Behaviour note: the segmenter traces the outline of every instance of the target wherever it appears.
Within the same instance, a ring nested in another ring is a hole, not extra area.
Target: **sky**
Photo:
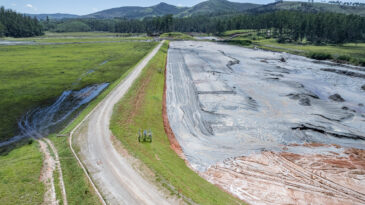
[[[112,8],[126,6],[148,6],[155,5],[163,1],[163,2],[174,5],[181,6],[192,6],[201,2],[205,0],[202,0],[139,0],[0,0],[0,5],[8,9],[16,10],[17,12],[26,13],[37,14],[44,13],[48,14],[53,13],[65,13],[81,15],[88,14],[107,9]],[[229,1],[263,4],[274,2],[274,0],[231,0]],[[361,2],[365,1],[365,0],[353,0],[356,1]],[[348,0],[341,0],[344,1],[350,1]],[[315,0],[318,1],[323,1],[321,0]]]

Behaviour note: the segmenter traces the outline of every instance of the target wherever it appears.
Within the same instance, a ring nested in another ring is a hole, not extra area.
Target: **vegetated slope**
[[[134,19],[148,17],[160,16],[168,14],[177,14],[187,9],[186,7],[179,7],[171,5],[165,3],[161,3],[159,4],[154,6],[148,7],[141,7],[131,6],[116,8],[105,10],[84,16],[82,17],[89,18],[125,18]]]
[[[46,20],[47,18],[47,17],[51,20],[58,20],[65,19],[76,18],[80,17],[78,15],[70,14],[58,13],[54,13],[56,14],[25,14],[26,16],[35,17],[39,20]]]
[[[200,15],[218,13],[216,14],[223,13],[230,13],[241,12],[260,7],[261,5],[257,4],[245,3],[240,3],[232,2],[225,0],[209,0],[198,4],[179,14],[176,16],[183,17],[195,15]]]
[[[355,14],[363,16],[365,16],[365,6],[357,6],[359,7],[351,6],[339,5],[324,3],[316,3],[296,2],[283,2],[279,3],[275,3],[269,4],[259,7],[252,9],[249,11],[256,13],[266,12],[278,10],[291,10],[309,12],[329,12],[347,14]]]
[[[243,3],[238,3],[232,2],[225,0],[209,0],[198,4],[192,7],[179,7],[171,5],[165,3],[161,3],[157,5],[149,7],[136,7],[130,6],[126,7],[114,8],[87,15],[82,17],[89,18],[124,18],[135,19],[148,17],[161,16],[168,14],[172,14],[179,17],[183,17],[195,15],[211,14],[216,13],[230,13],[241,12],[261,6],[257,4]]]

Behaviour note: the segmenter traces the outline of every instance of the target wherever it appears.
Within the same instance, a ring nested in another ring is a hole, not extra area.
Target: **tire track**
[[[65,187],[63,177],[61,165],[59,158],[58,152],[53,143],[49,139],[45,138],[44,137],[44,141],[46,141],[46,142],[51,149],[55,156],[55,162],[56,168],[59,174],[59,185],[60,187],[64,205],[68,205],[67,196]]]
[[[334,182],[324,177],[323,177],[304,169],[296,164],[291,162],[285,158],[281,156],[277,155],[272,152],[264,152],[263,154],[268,158],[274,161],[291,172],[301,176],[308,180],[310,184],[315,184],[326,189],[331,190],[337,194],[349,198],[351,198],[361,203],[365,203],[365,195],[361,193],[341,185]]]

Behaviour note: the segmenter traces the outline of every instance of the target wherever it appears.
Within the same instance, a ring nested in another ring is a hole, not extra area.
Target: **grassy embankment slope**
[[[196,173],[186,166],[185,162],[171,149],[169,141],[164,129],[162,114],[162,108],[164,80],[163,68],[165,67],[168,44],[166,43],[158,53],[151,61],[131,88],[123,99],[116,105],[111,123],[111,129],[113,133],[122,143],[129,153],[139,159],[149,167],[156,175],[155,179],[157,183],[161,183],[173,193],[179,193],[199,204],[237,204],[241,202],[221,190],[203,179]],[[138,129],[147,129],[151,129],[153,133],[153,143],[138,143],[137,136]],[[168,186],[173,185],[174,190]]]
[[[331,59],[341,62],[354,64],[355,65],[361,65],[365,66],[365,43],[348,43],[336,45],[328,44],[330,45],[321,45],[305,44],[305,41],[303,44],[293,43],[278,43],[276,39],[271,38],[267,39],[264,37],[257,34],[257,31],[253,30],[233,30],[231,31],[227,31],[223,33],[223,37],[227,39],[227,38],[234,37],[230,40],[236,41],[236,44],[240,44],[246,46],[252,47],[256,46],[260,48],[273,51],[286,52],[294,54],[299,55],[310,57],[314,57],[314,55],[324,55]]]
[[[127,43],[75,45],[24,46],[0,46],[0,50],[6,50],[10,53],[0,52],[0,58],[6,59],[10,68],[0,65],[1,76],[9,83],[8,87],[2,84],[2,89],[9,91],[1,94],[10,97],[9,102],[30,98],[33,104],[44,103],[36,100],[41,96],[57,96],[56,92],[61,92],[65,89],[78,89],[88,84],[103,82],[113,82],[106,90],[86,107],[81,113],[62,133],[68,133],[104,96],[122,79],[129,73],[135,64],[154,47],[156,43],[125,42]],[[38,181],[42,164],[42,156],[38,149],[38,143],[33,143],[29,149],[29,144],[13,150],[0,158],[0,164],[5,166],[0,167],[0,204],[42,204],[44,191],[42,183]],[[67,196],[69,204],[98,204],[99,202],[83,172],[70,150],[66,138],[52,136],[52,140],[58,150],[63,173]],[[77,85],[73,85],[74,80],[79,78],[84,72],[94,68],[98,68],[93,74],[81,80]],[[27,90],[28,96],[22,96],[25,92],[21,90],[27,86],[33,86]],[[29,65],[18,63],[20,55]],[[101,67],[100,62],[109,61]],[[12,92],[20,96],[11,96]],[[61,195],[56,197],[61,200]],[[61,194],[58,189],[57,194]],[[25,192],[32,193],[29,195]],[[12,105],[17,109],[21,109]]]

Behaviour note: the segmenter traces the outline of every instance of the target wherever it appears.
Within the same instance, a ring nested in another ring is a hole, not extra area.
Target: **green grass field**
[[[52,45],[10,46],[0,46],[0,60],[5,63],[0,65],[0,79],[2,83],[0,87],[0,106],[1,122],[0,126],[1,134],[0,139],[4,139],[13,135],[3,133],[13,133],[15,128],[9,129],[20,115],[29,109],[36,106],[49,103],[67,89],[79,89],[87,85],[104,82],[111,82],[110,86],[99,96],[87,106],[73,122],[64,129],[63,133],[67,133],[109,92],[129,73],[132,68],[158,43],[152,42],[122,42],[120,43],[103,43]],[[9,152],[4,153],[0,158],[0,173],[0,204],[42,204],[44,191],[43,185],[39,180],[40,171],[42,166],[42,155],[38,149],[38,143],[35,142],[31,145],[21,145]],[[100,204],[86,177],[69,149],[68,138],[51,135],[50,138],[58,150],[62,168],[67,196],[69,204]],[[57,176],[58,172],[54,172],[57,198],[61,199]],[[56,37],[52,39],[62,42],[69,39]],[[83,75],[91,69],[96,70],[91,75]],[[81,75],[83,79],[78,80]]]
[[[40,173],[42,166],[42,154],[40,153],[38,148],[39,144],[35,142],[30,145],[26,145],[12,151],[8,155],[4,156],[0,156],[0,204],[4,205],[23,204],[32,204],[37,205],[42,203],[43,200],[44,190],[45,192],[43,183],[39,181]]]
[[[156,43],[152,42],[120,42],[116,43],[93,43],[83,44],[49,45],[9,46],[0,46],[0,82],[1,80],[0,89],[0,140],[12,137],[15,133],[17,127],[16,122],[25,112],[35,107],[52,102],[57,97],[65,90],[82,88],[87,85],[106,82],[112,82],[117,79],[132,66],[136,64],[143,56],[147,54]],[[94,70],[94,72],[86,75],[89,70]]]
[[[179,193],[199,204],[240,204],[241,202],[203,179],[197,174],[186,166],[185,162],[170,148],[169,141],[164,130],[162,115],[162,103],[164,80],[164,69],[168,46],[166,43],[155,57],[151,61],[126,95],[116,106],[111,123],[111,129],[113,133],[123,144],[129,153],[141,160],[144,163],[156,174],[156,183],[161,183],[173,193]],[[137,134],[139,128],[151,128],[153,135],[153,143],[138,143]],[[170,189],[168,184],[172,185],[175,190]]]

